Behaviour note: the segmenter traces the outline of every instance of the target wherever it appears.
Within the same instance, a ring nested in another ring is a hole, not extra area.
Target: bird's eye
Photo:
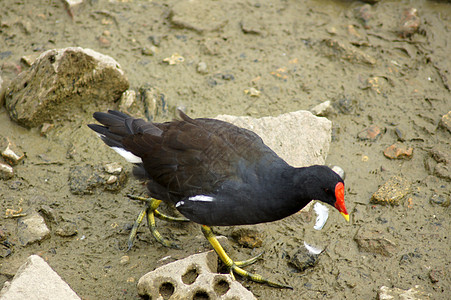
[[[327,194],[328,193],[331,191],[327,188],[324,188],[324,190]]]

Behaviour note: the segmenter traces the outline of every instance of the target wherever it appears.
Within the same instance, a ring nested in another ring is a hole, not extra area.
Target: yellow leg
[[[168,216],[159,212],[157,209],[162,201],[152,198],[146,198],[130,195],[126,195],[130,198],[134,200],[140,200],[145,201],[146,204],[139,214],[138,217],[135,221],[129,236],[128,241],[128,246],[127,251],[129,251],[133,245],[134,240],[136,237],[138,229],[144,218],[147,216],[147,222],[150,230],[155,239],[161,244],[166,247],[175,248],[179,249],[179,246],[169,241],[162,236],[156,228],[155,215],[161,219],[169,221],[185,222],[190,220],[183,218],[179,218]]]
[[[227,255],[217,239],[209,226],[202,225],[202,230],[204,235],[210,243],[217,254],[220,258],[223,263],[229,268],[232,278],[234,278],[234,273],[247,278],[255,282],[268,284],[268,285],[279,288],[287,288],[292,289],[292,287],[274,282],[264,278],[261,275],[250,273],[239,267],[241,266],[245,266],[250,264],[256,261],[262,254],[248,260],[244,261],[239,261],[235,262]]]

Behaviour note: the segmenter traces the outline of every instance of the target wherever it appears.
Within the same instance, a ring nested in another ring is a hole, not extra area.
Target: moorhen
[[[202,225],[202,231],[220,258],[229,269],[232,276],[234,272],[254,281],[284,288],[291,287],[270,281],[259,275],[250,273],[241,268],[254,262],[258,257],[243,261],[233,261],[225,252],[209,226],[226,226],[263,223],[279,220],[297,212],[314,199],[321,201],[333,206],[349,221],[349,216],[344,203],[344,183],[342,178],[328,167],[319,165],[297,168],[290,166],[265,144],[259,136],[253,132],[219,120],[206,118],[192,119],[179,110],[180,120],[162,123],[147,122],[142,119],[136,119],[122,112],[109,110],[108,113],[97,112],[92,116],[103,125],[91,124],[87,125],[97,133],[104,142],[128,161],[135,164],[137,171],[148,179],[147,187],[152,199],[140,215],[140,223],[147,213],[149,225],[155,225],[153,214],[159,214],[156,209],[162,201],[172,204],[187,219]],[[163,245],[172,246],[167,242],[155,231],[154,235]]]

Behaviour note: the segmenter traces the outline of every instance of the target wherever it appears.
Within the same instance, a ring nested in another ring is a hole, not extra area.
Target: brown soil
[[[434,175],[435,160],[431,158],[430,150],[438,148],[449,154],[451,133],[439,125],[441,117],[451,110],[450,78],[451,4],[444,1],[381,1],[366,10],[361,1],[196,1],[185,4],[181,1],[87,1],[74,11],[67,10],[62,1],[21,1],[3,0],[0,9],[0,60],[3,79],[7,82],[26,66],[20,63],[21,56],[39,53],[47,49],[77,46],[93,49],[116,59],[125,71],[133,89],[152,86],[164,95],[171,112],[178,106],[183,106],[192,117],[227,114],[263,116],[310,108],[327,100],[331,100],[335,111],[327,116],[334,122],[333,141],[327,163],[341,166],[346,172],[346,202],[352,217],[348,225],[335,210],[321,232],[312,231],[312,223],[299,223],[299,216],[293,216],[264,227],[267,234],[262,247],[253,251],[233,244],[238,260],[265,250],[263,259],[246,269],[294,287],[294,291],[277,289],[238,279],[260,299],[309,299],[314,298],[353,299],[374,298],[382,285],[407,289],[417,284],[434,299],[448,299],[451,291],[449,250],[450,214],[449,207],[433,203],[432,199],[450,199],[450,179]],[[144,194],[144,186],[132,178],[119,194],[97,191],[92,195],[72,195],[68,185],[70,166],[120,161],[115,153],[103,145],[85,125],[93,121],[89,110],[76,121],[58,124],[48,137],[41,137],[37,129],[25,129],[12,122],[3,107],[0,111],[0,133],[15,141],[28,155],[17,168],[14,179],[0,182],[0,213],[4,216],[6,209],[36,209],[43,204],[49,205],[60,219],[76,223],[79,233],[74,237],[61,237],[55,234],[56,225],[50,223],[52,234],[50,239],[22,248],[15,239],[17,219],[1,219],[1,226],[14,246],[12,255],[0,259],[0,286],[11,277],[30,254],[40,254],[83,299],[137,299],[136,283],[140,276],[160,265],[161,258],[179,259],[211,248],[204,240],[198,225],[158,222],[161,233],[184,247],[180,250],[167,249],[155,242],[145,227],[141,228],[127,264],[120,264],[126,245],[128,231],[142,205],[126,198],[125,193]],[[406,178],[412,185],[411,192],[397,207],[370,204],[371,195],[394,174]],[[372,229],[378,227],[397,245],[391,256],[361,252],[353,238],[359,229]],[[314,268],[298,274],[287,262],[287,255],[295,252],[305,239],[327,247]],[[410,159],[387,159],[382,151],[399,140],[414,151]],[[417,8],[420,19],[419,29],[412,25],[414,32],[400,31],[405,9]],[[382,136],[373,141],[359,139],[357,135],[372,124],[382,128]],[[185,58],[183,63],[170,65],[162,61],[176,52]],[[262,92],[258,98],[245,93],[251,86]],[[231,228],[218,228],[219,234],[230,235]],[[200,62],[206,63],[206,72],[196,70]],[[170,119],[171,115],[157,116],[157,120]]]

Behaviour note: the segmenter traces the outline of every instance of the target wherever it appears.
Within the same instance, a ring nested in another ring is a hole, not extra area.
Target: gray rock
[[[91,50],[78,47],[68,47],[70,48],[48,50],[40,55],[29,69],[19,74],[11,83],[6,91],[5,105],[11,118],[26,127],[33,127],[62,118],[74,118],[77,112],[91,105],[91,110],[95,110],[97,106],[117,100],[128,87],[129,83],[119,65],[115,60],[110,57]]]
[[[0,292],[0,298],[3,300],[41,299],[50,300],[58,300],[63,299],[67,300],[76,299],[80,300],[81,299],[42,258],[36,255],[31,255],[23,265],[18,270],[11,282],[5,283],[2,290]]]
[[[330,146],[332,123],[328,119],[314,116],[313,114],[307,111],[297,111],[280,115],[276,117],[265,117],[261,118],[241,117],[226,115],[219,115],[216,118],[253,131],[258,134],[269,147],[290,164],[297,167],[305,166],[315,164],[324,164]]]
[[[55,232],[58,235],[62,237],[68,237],[76,235],[78,232],[76,224],[71,222],[61,222]]]
[[[302,272],[309,268],[314,267],[316,264],[319,258],[320,253],[314,253],[305,247],[305,245],[301,245],[300,248],[290,255],[289,264],[296,268],[298,270]]]
[[[50,236],[50,231],[46,225],[44,219],[40,214],[35,211],[33,211],[26,216],[18,219],[17,233],[19,241],[23,247],[32,243],[46,239]]]
[[[195,299],[199,298],[212,299],[256,299],[253,294],[236,281],[228,274],[221,274],[215,273],[217,270],[217,255],[212,251],[202,253],[193,255],[181,260],[167,264],[141,277],[138,283],[138,295],[152,299]]]
[[[378,292],[378,299],[381,300],[425,300],[430,299],[430,295],[429,295],[423,291],[421,286],[415,285],[414,287],[408,290],[405,290],[394,287],[395,288],[390,288],[386,286],[382,286]]]
[[[360,251],[362,251],[376,254],[380,254],[386,256],[390,256],[397,252],[397,245],[391,240],[390,240],[382,230],[374,229],[367,229],[363,227],[359,229],[359,230],[355,236],[354,239],[357,243],[359,247]]]
[[[319,116],[325,116],[329,114],[332,110],[332,108],[331,101],[329,100],[326,101],[321,103],[315,106],[310,110],[314,115]]]

